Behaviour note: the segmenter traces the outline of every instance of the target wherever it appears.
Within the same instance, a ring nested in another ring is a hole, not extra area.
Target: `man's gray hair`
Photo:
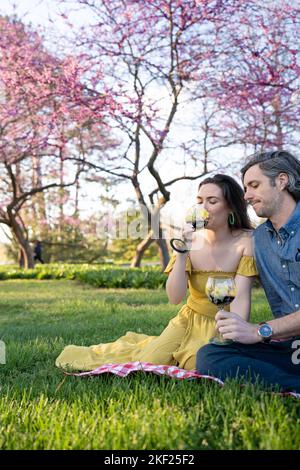
[[[300,161],[290,153],[283,150],[272,151],[254,154],[244,167],[241,170],[243,180],[248,169],[255,165],[259,165],[259,167],[262,171],[264,175],[270,179],[272,185],[275,186],[275,178],[281,173],[287,174],[289,181],[286,187],[287,190],[296,201],[300,201]]]

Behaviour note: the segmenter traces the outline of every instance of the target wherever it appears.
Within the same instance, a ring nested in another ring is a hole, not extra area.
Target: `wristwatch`
[[[270,324],[269,324],[265,322],[260,322],[259,325],[258,332],[257,330],[258,335],[262,338],[262,342],[267,343],[269,343],[271,340],[273,334],[273,330]]]

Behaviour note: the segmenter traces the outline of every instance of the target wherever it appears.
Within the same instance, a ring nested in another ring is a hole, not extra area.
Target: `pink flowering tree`
[[[275,2],[251,1],[247,2],[233,13],[231,25],[222,34],[228,45],[228,50],[220,51],[218,72],[210,80],[212,86],[211,93],[221,109],[227,112],[228,128],[240,143],[255,151],[267,148],[278,148],[287,147],[291,149],[298,147],[300,99],[299,89],[300,63],[300,45],[299,5],[292,1],[280,0]]]
[[[116,110],[110,123],[123,143],[121,152],[114,152],[114,160],[95,166],[96,170],[127,180],[131,183],[140,206],[147,208],[149,229],[147,237],[140,243],[132,265],[138,266],[145,249],[155,240],[159,247],[163,266],[168,260],[167,249],[158,219],[161,210],[169,200],[171,185],[183,179],[196,179],[217,168],[224,168],[222,151],[216,156],[216,152],[226,147],[241,145],[255,149],[291,144],[297,138],[299,102],[299,54],[297,38],[299,34],[297,4],[283,0],[276,2],[223,0],[154,0],[147,2],[140,0],[105,0],[97,2],[90,0],[61,0],[60,4],[67,6],[65,18],[71,24],[73,16],[87,9],[91,21],[75,31],[76,47],[83,51],[89,50],[91,82],[93,86],[105,86],[114,97]],[[199,137],[180,136],[180,130],[186,122],[189,111],[187,104],[199,102],[198,112],[195,116],[194,128],[199,130]],[[192,176],[177,164],[193,160],[197,169]],[[153,188],[145,190],[145,175],[153,181]],[[176,150],[183,149],[180,158]],[[155,223],[150,227],[150,217]]]
[[[32,250],[30,246],[30,230],[23,216],[26,207],[37,197],[56,188],[67,188],[74,185],[85,168],[84,150],[86,138],[84,133],[97,131],[99,136],[99,126],[103,127],[103,113],[110,102],[107,94],[88,88],[85,84],[83,78],[86,71],[84,57],[65,56],[59,58],[47,51],[40,36],[16,20],[1,17],[0,22],[1,41],[0,46],[0,223],[7,225],[10,229],[16,242],[20,248],[25,267],[34,267]],[[46,217],[44,204],[39,204],[40,212],[36,215],[42,219]],[[82,156],[80,164],[74,157]]]
[[[176,161],[172,153],[172,148],[183,144],[185,137],[179,135],[178,127],[184,120],[185,106],[192,96],[193,82],[204,80],[215,55],[214,48],[214,40],[219,30],[228,18],[227,10],[233,8],[234,1],[206,0],[153,0],[149,2],[138,0],[115,0],[96,2],[88,0],[66,1],[60,3],[66,7],[65,19],[70,23],[79,11],[79,19],[82,10],[87,10],[92,18],[89,25],[75,30],[76,47],[86,51],[87,44],[92,64],[94,86],[103,81],[117,104],[111,125],[123,143],[122,151],[117,154],[115,160],[104,165],[98,165],[97,169],[116,177],[125,179],[131,183],[139,205],[147,210],[148,235],[139,245],[131,266],[139,266],[144,252],[154,241],[158,244],[162,266],[166,265],[169,257],[166,242],[163,238],[159,217],[160,211],[170,199],[170,185],[184,179],[198,179],[207,172],[207,163],[201,154],[197,162],[197,170],[191,175],[185,173],[183,167],[175,172]],[[145,189],[145,176],[152,181],[153,190]],[[97,73],[100,69],[103,75],[97,82]],[[191,158],[187,146],[186,157]],[[168,168],[162,169],[166,161]]]

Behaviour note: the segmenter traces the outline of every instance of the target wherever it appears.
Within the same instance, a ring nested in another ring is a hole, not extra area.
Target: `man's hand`
[[[217,313],[215,318],[216,322],[216,327],[224,339],[230,339],[241,343],[248,344],[252,344],[256,343],[261,342],[261,339],[257,332],[259,326],[256,324],[252,324],[247,322],[241,318],[238,314],[231,312],[227,312],[223,310]]]

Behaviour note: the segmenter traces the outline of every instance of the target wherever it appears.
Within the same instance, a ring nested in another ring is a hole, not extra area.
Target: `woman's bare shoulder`
[[[243,255],[246,256],[253,256],[253,230],[246,230],[248,231],[243,231],[243,232],[240,239],[241,246],[243,250]]]

